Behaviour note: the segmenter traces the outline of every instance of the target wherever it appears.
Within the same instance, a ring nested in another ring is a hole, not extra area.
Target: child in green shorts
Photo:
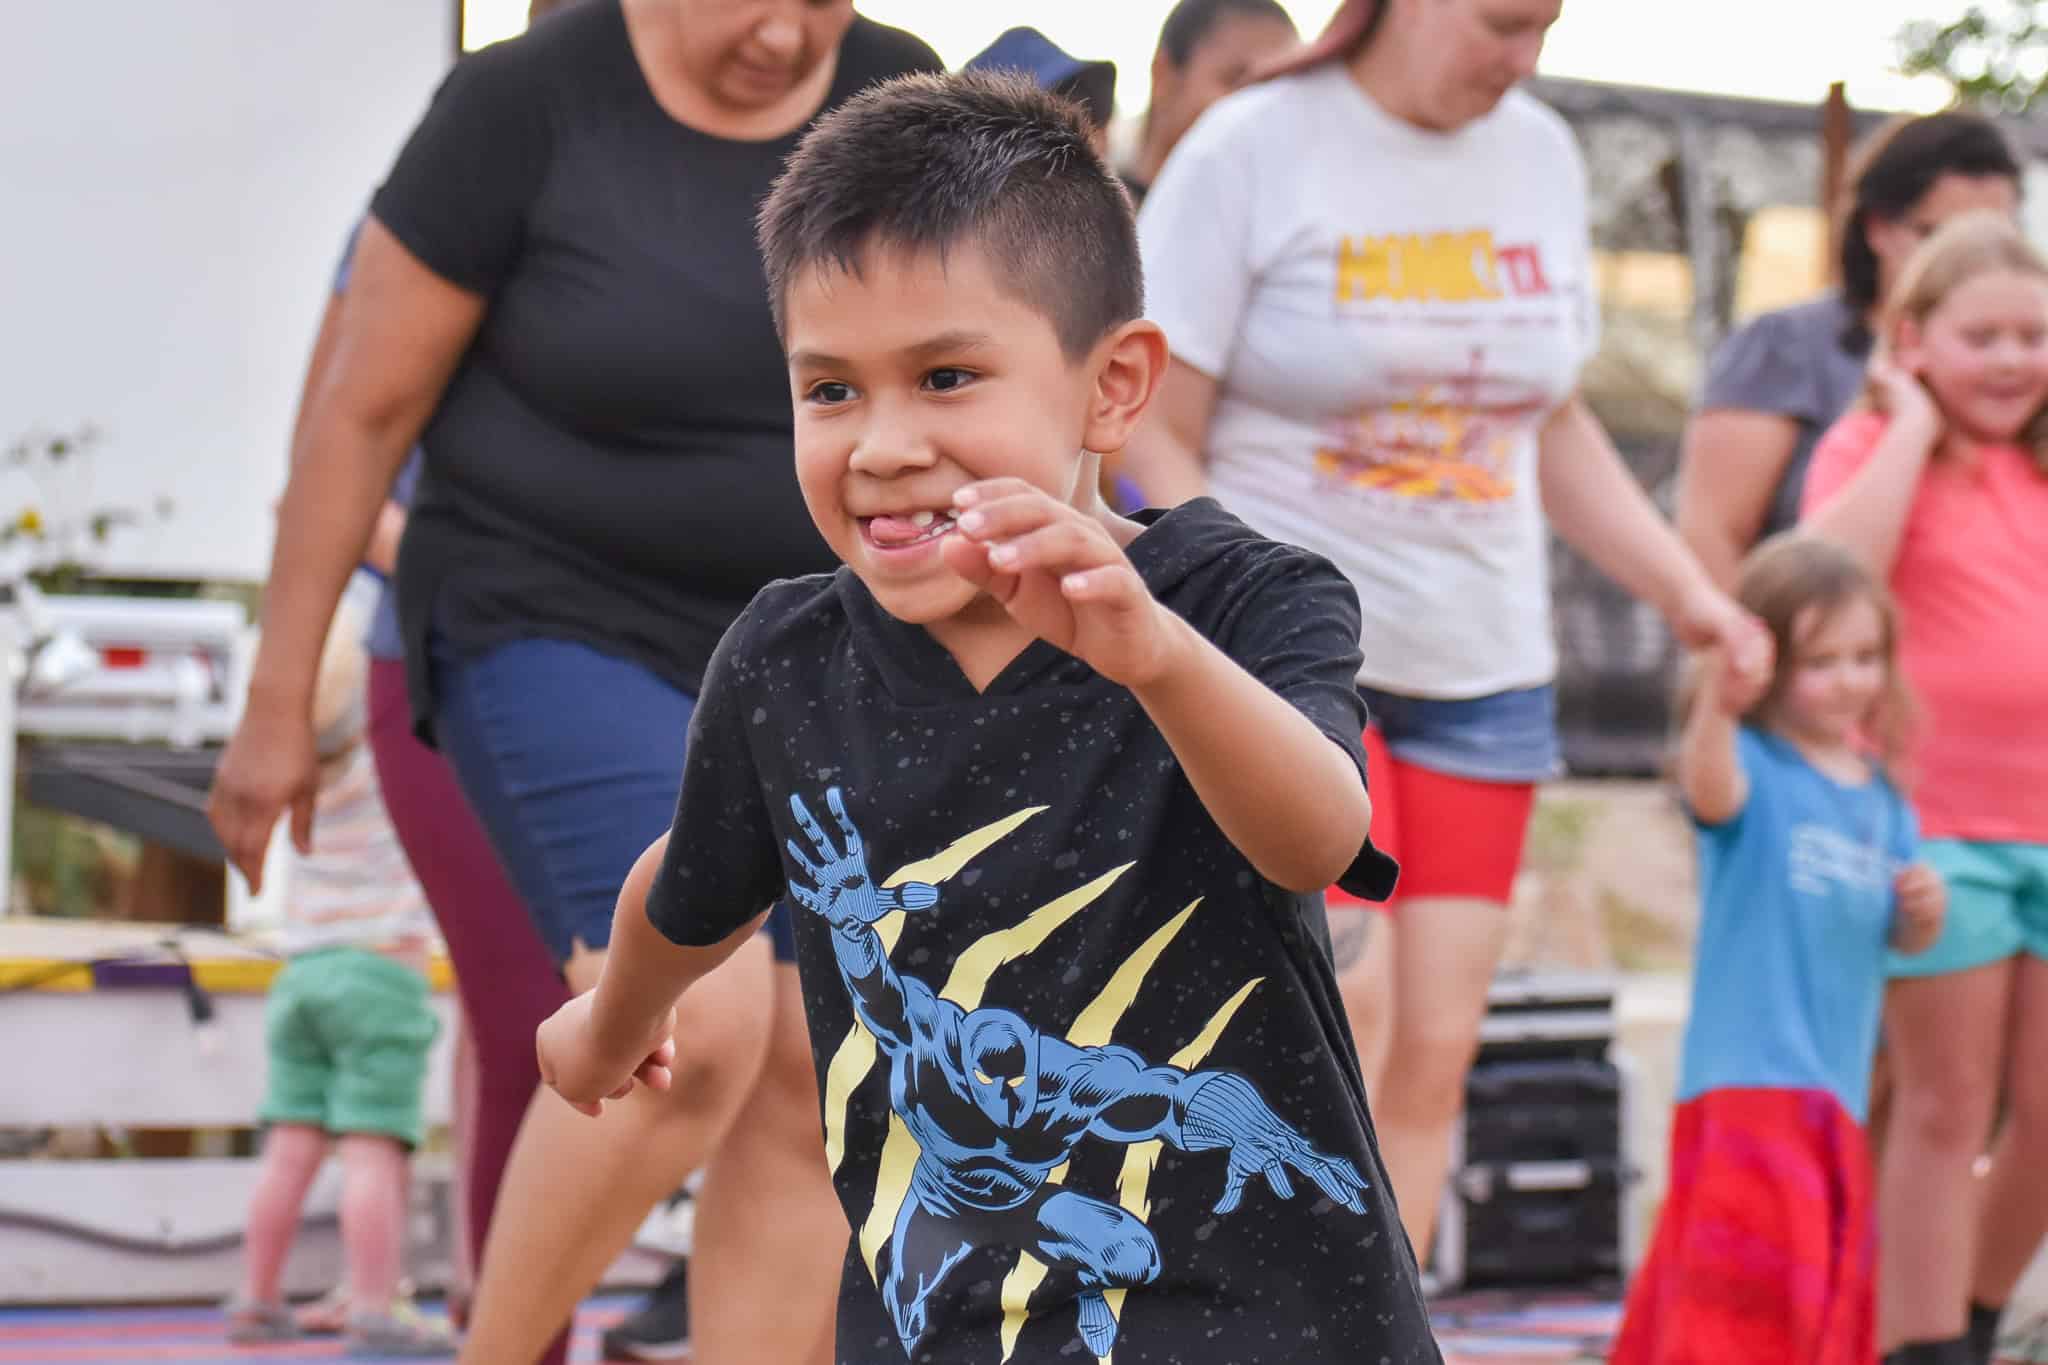
[[[289,870],[283,941],[289,961],[271,987],[266,1014],[269,1077],[260,1116],[268,1127],[261,1170],[247,1219],[245,1279],[228,1310],[228,1336],[237,1344],[286,1340],[300,1332],[280,1295],[280,1281],[308,1189],[332,1146],[344,1167],[341,1219],[349,1306],[344,1333],[351,1353],[412,1357],[452,1355],[456,1343],[445,1327],[417,1316],[398,1292],[410,1153],[422,1136],[422,1095],[430,1048],[438,1032],[425,973],[434,926],[384,809],[364,733],[364,663],[360,632],[337,620],[323,658],[318,689],[322,766],[310,852],[295,856]]]

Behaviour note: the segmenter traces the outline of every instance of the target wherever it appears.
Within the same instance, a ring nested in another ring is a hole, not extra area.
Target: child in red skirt
[[[1876,1244],[1872,1170],[1862,1128],[1889,948],[1918,953],[1936,939],[1946,904],[1943,883],[1916,858],[1917,820],[1865,746],[1893,755],[1906,707],[1896,664],[1894,615],[1883,589],[1843,550],[1795,535],[1768,542],[1746,564],[1738,597],[1771,630],[1773,666],[1746,673],[1722,656],[1708,657],[1679,742],[1678,781],[1698,830],[1702,904],[1692,1015],[1686,1035],[1671,1148],[1670,1185],[1653,1244],[1630,1293],[1613,1365],[1762,1365],[1870,1365],[1875,1359]]]

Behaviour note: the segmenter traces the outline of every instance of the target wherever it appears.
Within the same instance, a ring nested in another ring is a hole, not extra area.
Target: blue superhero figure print
[[[1048,1181],[1089,1135],[1119,1145],[1162,1139],[1189,1153],[1226,1150],[1228,1162],[1216,1214],[1234,1211],[1250,1178],[1262,1175],[1278,1197],[1292,1197],[1291,1166],[1337,1203],[1362,1214],[1364,1181],[1352,1162],[1319,1152],[1271,1110],[1248,1080],[1229,1072],[1154,1066],[1128,1047],[1076,1047],[1000,1007],[963,1010],[918,979],[897,974],[873,925],[892,911],[921,912],[938,905],[939,888],[919,881],[879,888],[868,870],[861,839],[834,787],[826,800],[842,836],[837,846],[796,795],[789,804],[813,851],[790,839],[786,846],[810,885],[790,884],[796,901],[829,922],[839,971],[860,1019],[888,1061],[891,1104],[920,1151],[890,1240],[881,1290],[907,1354],[927,1331],[927,1303],[954,1267],[979,1245],[1027,1251],[1049,1268],[1046,1283],[1076,1300],[1081,1341],[1098,1358],[1111,1354],[1119,1328],[1104,1291],[1148,1284],[1160,1275],[1160,1248],[1148,1227],[1126,1209]]]

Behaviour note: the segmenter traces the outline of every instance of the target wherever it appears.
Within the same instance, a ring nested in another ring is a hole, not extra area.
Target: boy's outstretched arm
[[[675,1003],[689,986],[718,967],[759,930],[759,916],[714,945],[696,947],[674,944],[655,927],[647,913],[647,896],[668,844],[666,832],[638,858],[623,884],[617,903],[611,940],[596,988],[572,999],[541,1025],[536,1041],[541,1078],[581,1112],[598,1115],[606,1099],[623,1098],[637,1082],[666,1089],[674,1049]]]
[[[966,487],[956,495],[961,533],[941,542],[949,566],[997,600],[1017,622],[1131,690],[1159,728],[1214,821],[1261,875],[1278,885],[1304,894],[1323,890],[1353,865],[1366,841],[1372,808],[1361,775],[1351,759],[1303,713],[1251,675],[1154,597],[1103,522],[1019,480],[997,479]]]
[[[1336,882],[1357,858],[1370,826],[1372,804],[1354,762],[1304,714],[1245,670],[1176,615],[1155,603],[1166,630],[1178,639],[1155,676],[1130,688],[1162,733],[1212,819],[1262,876],[1290,891],[1317,893]]]

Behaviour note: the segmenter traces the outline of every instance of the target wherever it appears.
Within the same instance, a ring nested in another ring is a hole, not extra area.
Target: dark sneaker
[[[690,1356],[687,1297],[687,1260],[678,1260],[640,1309],[601,1336],[601,1359],[610,1362],[646,1362],[687,1360]]]

